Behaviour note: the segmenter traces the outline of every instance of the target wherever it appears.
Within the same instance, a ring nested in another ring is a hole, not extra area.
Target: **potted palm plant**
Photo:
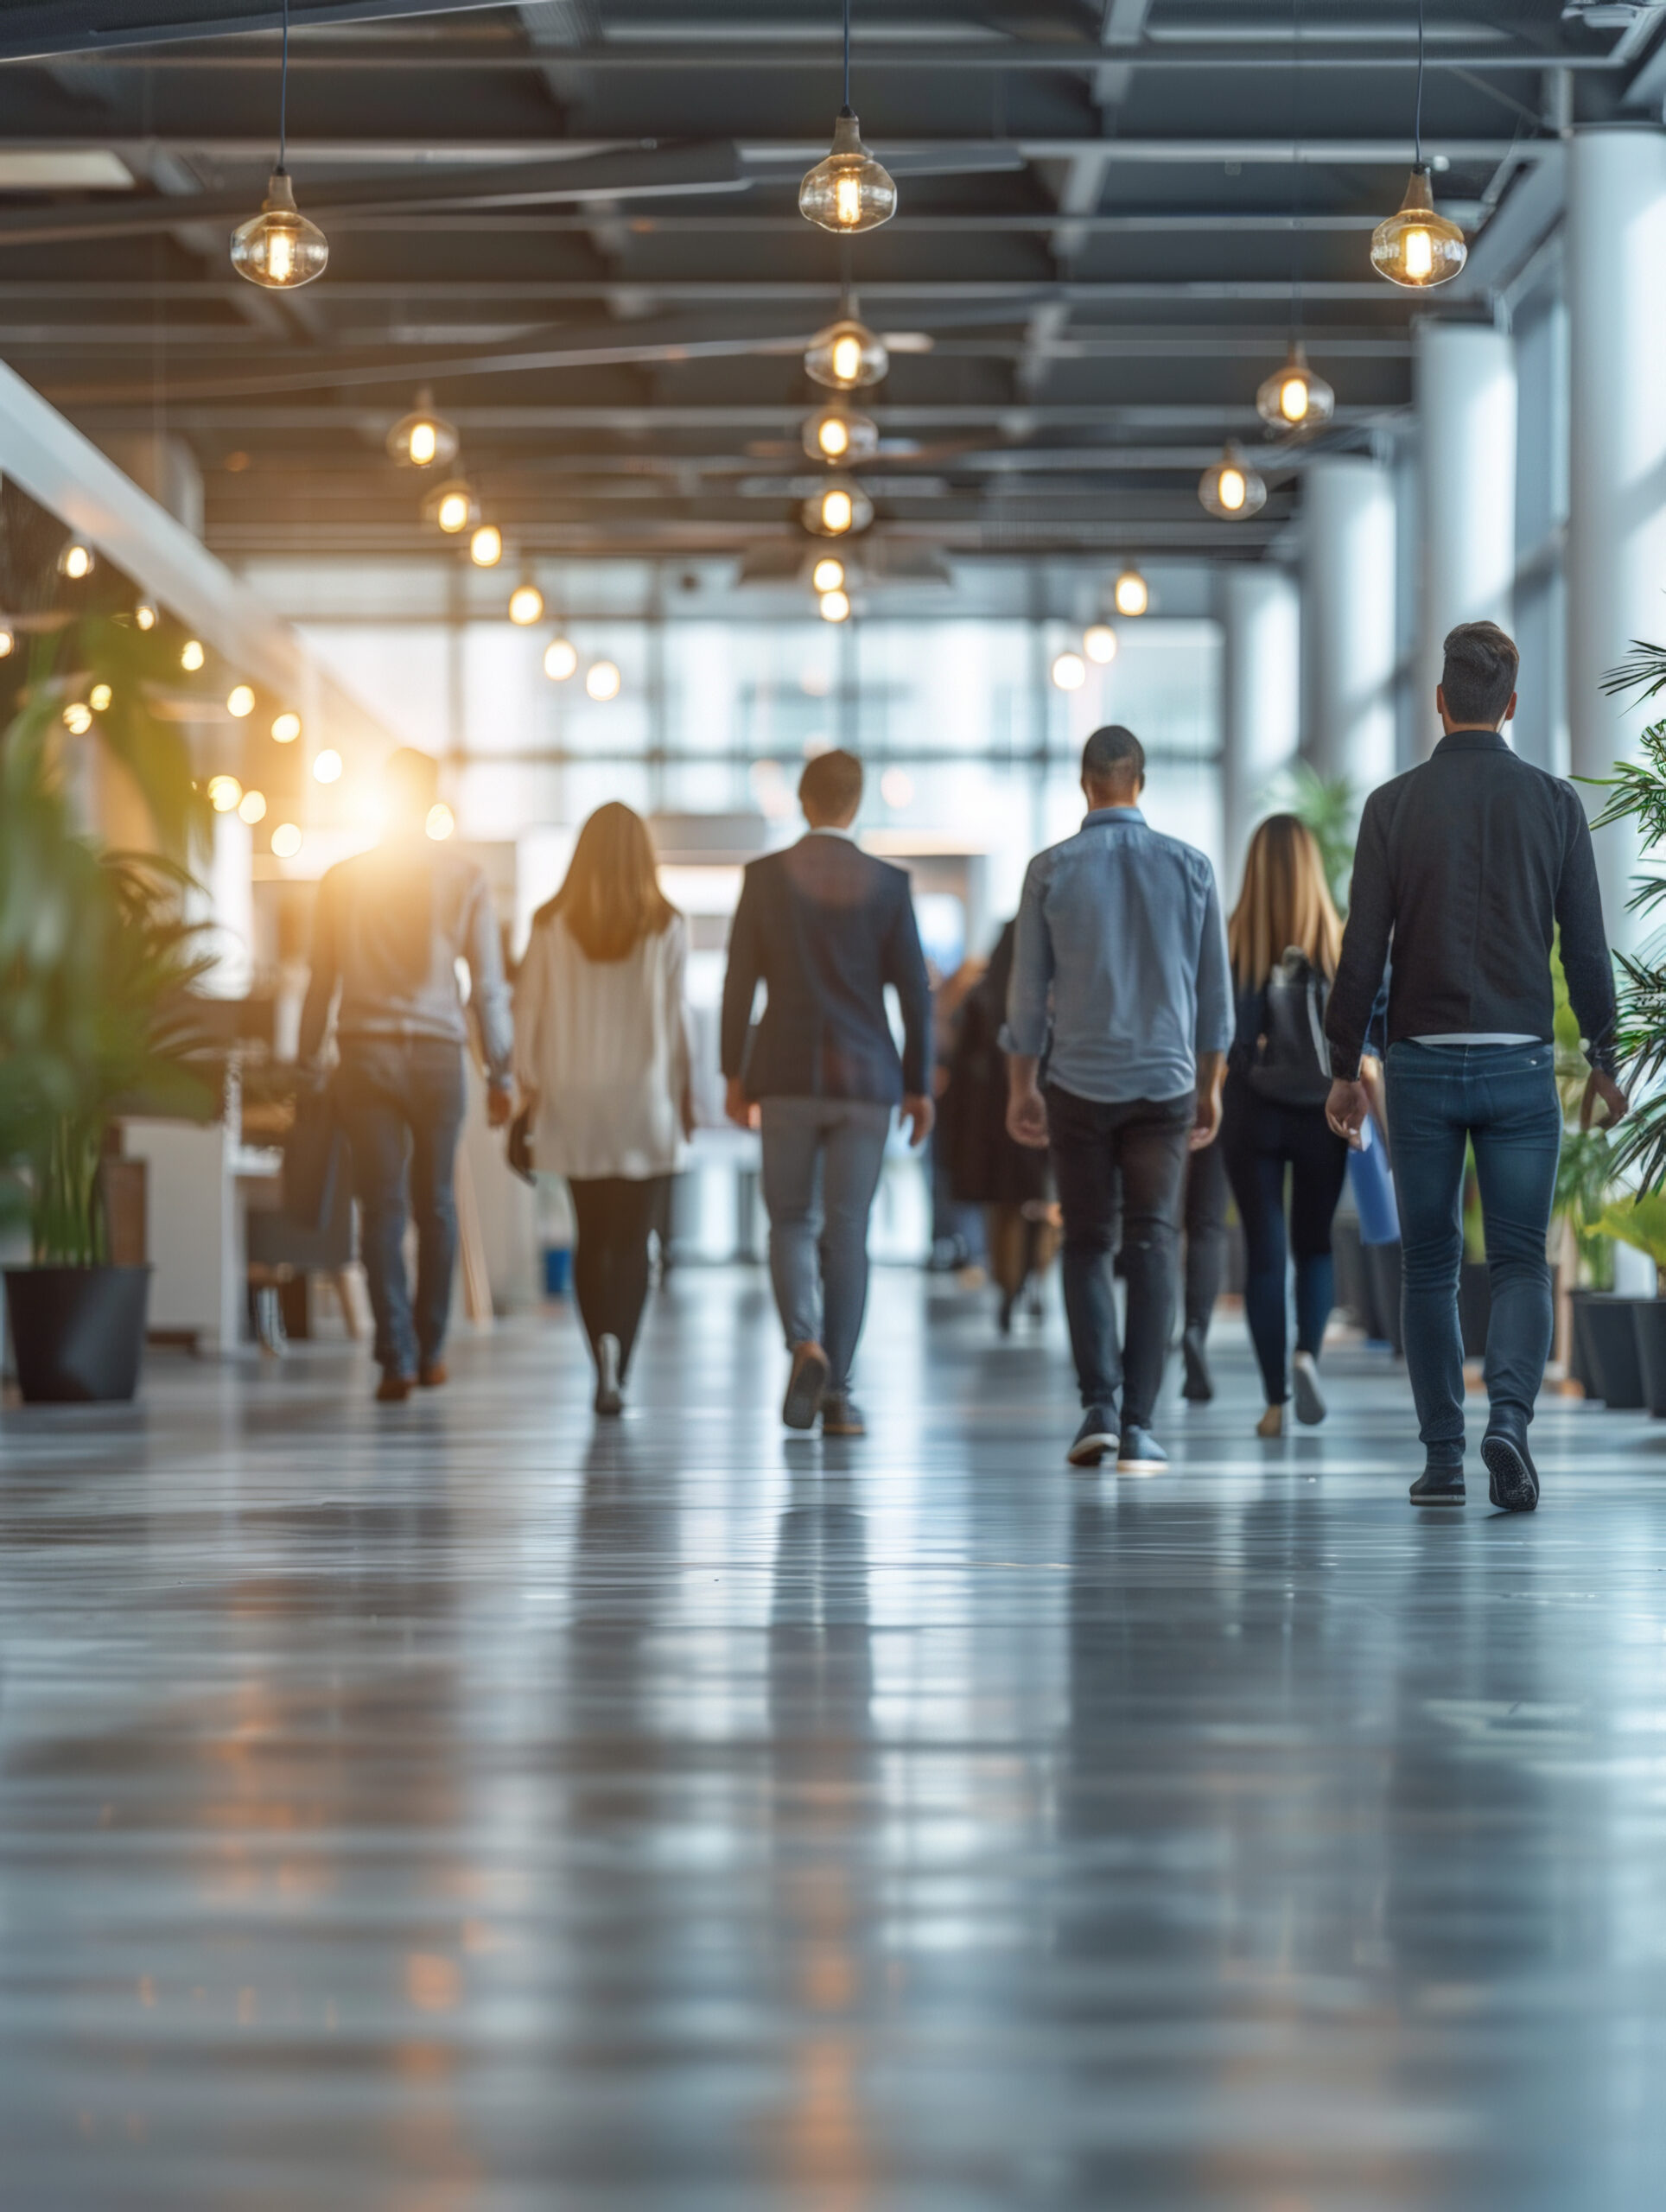
[[[33,1265],[5,1270],[7,1307],[21,1389],[30,1401],[130,1397],[143,1348],[148,1269],[110,1265],[100,1165],[111,1122],[124,1105],[141,1097],[150,1109],[200,1116],[212,1109],[212,1094],[200,1071],[189,992],[209,963],[197,925],[184,912],[189,879],[180,861],[163,854],[105,853],[78,823],[71,793],[77,762],[62,747],[64,680],[51,674],[51,647],[44,647],[21,709],[0,737],[0,1166],[6,1170],[0,1203],[27,1217]],[[150,817],[189,832],[190,778],[181,740],[137,728],[144,715],[137,685],[109,736],[112,749],[156,794]]]

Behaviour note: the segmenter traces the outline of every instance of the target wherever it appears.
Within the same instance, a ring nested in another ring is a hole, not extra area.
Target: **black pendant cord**
[[[287,84],[289,18],[289,0],[283,0],[280,95],[280,126],[277,170],[280,175],[285,173],[286,163],[287,122]]]
[[[1415,111],[1415,167],[1422,168],[1421,124],[1425,51],[1425,15],[1424,0],[1418,0],[1417,67]]]
[[[846,112],[850,111],[850,0],[843,0],[843,106]]]

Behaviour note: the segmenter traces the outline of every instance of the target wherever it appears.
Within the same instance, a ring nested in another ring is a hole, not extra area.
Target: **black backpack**
[[[1329,1054],[1324,1027],[1329,983],[1298,948],[1290,947],[1274,969],[1263,992],[1263,1030],[1247,1077],[1251,1089],[1260,1096],[1288,1106],[1317,1106],[1326,1102],[1331,1085]]]

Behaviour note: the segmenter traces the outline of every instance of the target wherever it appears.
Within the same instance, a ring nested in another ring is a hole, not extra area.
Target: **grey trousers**
[[[868,1285],[867,1227],[893,1116],[890,1106],[868,1101],[776,1096],[762,1102],[762,1190],[770,1220],[770,1260],[773,1290],[789,1346],[807,1341],[820,1342],[829,1358],[830,1389],[846,1389],[863,1318]]]

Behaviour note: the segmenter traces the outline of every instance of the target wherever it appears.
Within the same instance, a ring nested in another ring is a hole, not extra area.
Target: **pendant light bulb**
[[[72,538],[60,550],[57,561],[58,572],[70,581],[82,581],[91,575],[95,566],[95,557],[91,549],[81,541]]]
[[[1393,283],[1408,289],[1429,289],[1451,280],[1464,268],[1468,254],[1461,227],[1434,210],[1428,168],[1421,164],[1413,168],[1401,208],[1377,227],[1372,236],[1371,261],[1377,272]]]
[[[1145,578],[1136,569],[1130,567],[1117,575],[1113,589],[1113,600],[1116,612],[1124,617],[1137,618],[1147,613],[1149,603],[1149,590]]]
[[[248,281],[268,289],[296,289],[311,282],[323,273],[328,260],[328,244],[323,232],[296,209],[291,178],[281,167],[271,174],[261,212],[233,232],[230,257],[233,269]]]
[[[819,594],[843,589],[846,581],[846,569],[844,563],[831,556],[817,560],[811,575],[812,587]]]
[[[567,681],[575,673],[579,662],[578,652],[566,638],[557,638],[546,647],[543,660],[544,672],[551,682],[560,683]]]
[[[847,315],[823,328],[812,339],[804,356],[804,371],[814,381],[836,391],[848,391],[875,384],[886,375],[889,359],[882,341],[854,315]]]
[[[423,518],[448,535],[457,535],[480,521],[480,505],[467,480],[458,478],[442,482],[425,495],[421,510]]]
[[[856,481],[848,477],[835,474],[802,505],[801,514],[804,527],[823,537],[840,537],[862,531],[873,519],[873,505]]]
[[[1108,666],[1115,660],[1118,649],[1118,639],[1115,629],[1105,624],[1095,624],[1088,627],[1084,634],[1083,649],[1087,659],[1097,665]]]
[[[509,620],[519,626],[528,626],[538,621],[543,615],[544,604],[542,594],[535,583],[527,579],[522,582],[511,594],[508,607]]]
[[[1071,693],[1082,688],[1086,680],[1086,665],[1081,656],[1072,652],[1065,651],[1055,657],[1050,670],[1051,679],[1056,689]]]
[[[830,624],[839,624],[849,619],[851,612],[851,602],[846,592],[838,588],[823,592],[819,599],[819,612],[822,619]]]
[[[425,386],[417,392],[414,410],[397,422],[387,434],[386,450],[397,465],[421,469],[446,466],[455,458],[461,441],[455,427],[435,411],[430,392]]]
[[[469,549],[471,560],[477,567],[488,568],[495,566],[502,557],[503,545],[501,531],[496,525],[488,523],[479,525],[471,537]]]
[[[1262,476],[1244,458],[1235,443],[1229,442],[1218,461],[1205,472],[1199,484],[1199,497],[1205,510],[1220,519],[1243,520],[1256,513],[1266,502],[1267,486]]]
[[[158,618],[156,607],[149,601],[139,601],[133,610],[133,620],[136,626],[141,632],[149,632],[156,625]]]
[[[831,233],[849,235],[875,228],[890,219],[896,211],[898,195],[894,181],[862,143],[856,116],[847,103],[836,118],[830,155],[804,175],[799,189],[798,206],[804,219]]]
[[[1309,368],[1303,343],[1293,341],[1285,365],[1262,382],[1256,398],[1259,416],[1273,429],[1288,431],[1310,431],[1330,423],[1335,409],[1335,390]]]
[[[803,441],[805,452],[813,459],[838,463],[869,458],[878,450],[879,429],[870,417],[850,410],[836,401],[811,416],[804,424]]]

